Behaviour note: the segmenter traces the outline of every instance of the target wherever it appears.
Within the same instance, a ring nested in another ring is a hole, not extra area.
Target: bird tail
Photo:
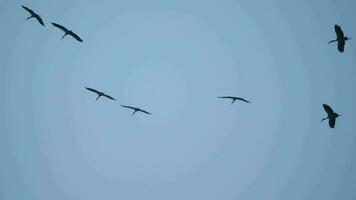
[[[332,40],[328,42],[328,44],[338,41],[336,40]]]
[[[61,39],[64,39],[65,38],[67,34],[63,35]]]
[[[25,20],[28,20],[34,17],[35,16],[30,15],[32,16],[30,16]]]
[[[136,109],[132,114],[132,117],[137,111]]]
[[[100,98],[100,95],[98,95],[98,98],[97,96],[96,101]]]

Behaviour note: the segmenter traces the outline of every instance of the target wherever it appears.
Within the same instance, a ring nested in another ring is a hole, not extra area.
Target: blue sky
[[[328,41],[335,38],[334,24],[340,24],[347,36],[356,37],[356,28],[353,21],[356,2],[349,0],[286,0],[244,1],[234,0],[182,1],[144,0],[117,1],[111,0],[96,1],[74,0],[53,1],[47,0],[18,1],[2,0],[0,4],[0,84],[1,88],[0,109],[0,198],[5,200],[30,199],[42,200],[147,199],[181,199],[230,200],[287,199],[291,200],[312,199],[337,199],[350,200],[356,198],[355,183],[356,125],[353,120],[355,93],[356,59],[354,40],[349,41],[343,54],[338,53],[335,44],[327,45]],[[319,120],[325,116],[322,103],[327,103],[342,115],[333,130]],[[69,37],[61,40],[63,32],[51,26],[50,21],[62,24],[80,35],[85,43],[79,43]],[[96,102],[94,95],[83,88],[91,87],[104,91],[116,98],[116,103],[103,98]],[[30,7],[42,16],[46,25],[42,27],[34,20],[25,21],[28,15],[21,5]],[[247,98],[252,104],[237,103],[233,105],[216,97],[223,95],[235,95]],[[152,117],[138,113],[133,118],[130,111],[121,108],[120,104],[137,106],[152,112]]]

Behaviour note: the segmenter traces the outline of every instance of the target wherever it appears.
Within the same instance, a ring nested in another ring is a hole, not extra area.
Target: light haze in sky
[[[232,200],[354,200],[356,196],[356,125],[355,121],[356,40],[347,41],[344,53],[338,53],[336,43],[328,45],[328,41],[335,39],[334,25],[339,24],[347,36],[356,38],[355,12],[356,1],[351,0],[154,0],[0,0],[0,200]],[[319,123],[326,115],[322,103],[328,104],[341,115],[337,120],[335,129],[330,129],[327,122]],[[81,44],[68,36],[62,40],[63,32],[52,26],[51,22],[61,24],[79,35],[85,41]],[[25,5],[41,15],[46,26],[42,27],[35,19],[25,20],[29,15],[20,5]],[[104,98],[96,100],[96,95],[86,90],[85,86],[101,90],[116,98],[117,102]],[[236,102],[231,106],[229,100],[216,98],[225,95],[238,96],[248,99],[252,104]],[[135,106],[150,111],[152,115],[137,113],[131,117],[132,111],[122,108],[120,104]]]

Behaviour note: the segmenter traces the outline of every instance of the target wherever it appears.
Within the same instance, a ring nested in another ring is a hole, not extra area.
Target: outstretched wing
[[[35,17],[42,26],[46,26],[45,25],[41,17],[37,15]]]
[[[91,88],[85,87],[86,89],[95,93],[100,94],[101,92],[97,90]]]
[[[344,39],[344,34],[340,26],[336,24],[335,25],[335,32],[337,36],[338,41],[340,39],[344,40],[342,39]]]
[[[342,52],[340,53],[344,52],[345,40],[339,40],[338,43],[338,48],[339,52]]]
[[[22,5],[22,9],[23,8],[27,11],[32,15],[36,14],[35,13],[35,12],[27,7]]]
[[[137,108],[129,106],[121,105],[123,107],[135,110],[136,108],[137,110]]]
[[[247,103],[251,103],[251,102],[243,98],[236,98],[239,100]]]
[[[139,109],[141,110],[140,111],[147,114],[152,115],[151,113],[144,110]]]
[[[105,94],[106,95],[102,95],[112,100],[116,101],[116,99],[114,99],[114,98],[110,96]]]
[[[336,118],[334,117],[330,118],[329,119],[329,126],[332,128],[336,127],[335,126]]]
[[[69,30],[63,26],[56,23],[52,23],[52,25],[60,29],[65,32],[66,32]]]
[[[326,104],[323,104],[324,109],[328,115],[329,118],[334,118],[334,112],[330,106]]]
[[[230,96],[220,96],[217,98],[225,98],[226,100],[226,98],[230,99],[234,99],[234,97]]]
[[[70,32],[69,35],[70,35],[78,41],[81,42],[83,42],[83,40],[76,34],[72,32]]]

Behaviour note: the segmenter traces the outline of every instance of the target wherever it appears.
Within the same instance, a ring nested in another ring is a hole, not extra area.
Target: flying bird
[[[134,110],[132,114],[133,115],[137,112],[141,112],[147,114],[152,115],[152,114],[146,111],[139,108],[134,107],[130,106],[120,105],[123,107]]]
[[[25,6],[22,5],[22,9],[23,8],[31,14],[31,16],[30,16],[25,20],[28,20],[32,18],[36,18],[39,23],[43,26],[45,26],[45,25],[41,17],[39,16],[41,15],[39,15],[29,8]]]
[[[63,26],[56,23],[52,23],[52,25],[58,28],[63,31],[64,31],[65,35],[62,38],[62,40],[65,36],[69,35],[76,39],[77,41],[82,42],[84,41],[76,34],[71,30],[69,30]]]
[[[335,32],[337,36],[338,37],[334,40],[331,40],[328,44],[335,42],[338,42],[338,48],[339,52],[344,52],[345,43],[347,40],[351,40],[353,38],[349,38],[345,36],[344,35],[344,34],[340,26],[336,24],[335,27]]]
[[[86,89],[97,94],[98,95],[96,99],[97,101],[101,96],[106,97],[112,100],[116,101],[117,100],[112,97],[108,95],[103,92],[101,92],[97,90],[91,88],[85,87]]]
[[[326,104],[323,104],[324,109],[326,112],[328,116],[327,117],[322,119],[321,122],[327,119],[329,120],[329,126],[332,128],[336,127],[335,126],[336,118],[340,116],[339,114],[334,112],[330,106]]]
[[[251,103],[251,102],[243,98],[231,96],[219,96],[218,98],[228,99],[232,99],[231,105],[232,104],[237,100],[242,101],[247,103]]]

